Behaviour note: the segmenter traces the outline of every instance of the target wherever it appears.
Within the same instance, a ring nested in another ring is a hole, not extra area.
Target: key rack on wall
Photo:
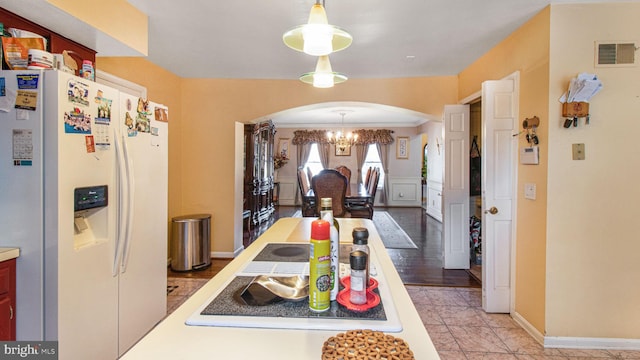
[[[530,146],[537,145],[539,144],[539,139],[536,132],[537,128],[539,127],[540,121],[539,117],[535,116],[531,118],[527,118],[522,122],[523,130],[518,133],[513,135],[514,137],[519,135],[523,133],[526,133],[525,137]]]
[[[566,118],[564,123],[564,127],[568,128],[572,126],[577,127],[578,125],[578,118],[585,118],[585,123],[587,126],[590,122],[589,107],[589,103],[585,102],[570,102],[568,103],[564,102],[562,108],[562,116]]]

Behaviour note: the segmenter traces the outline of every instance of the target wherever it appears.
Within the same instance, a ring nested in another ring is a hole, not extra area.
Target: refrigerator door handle
[[[126,234],[126,220],[128,216],[126,213],[126,206],[123,205],[128,197],[126,193],[127,192],[127,188],[124,183],[125,169],[124,167],[125,161],[121,135],[114,125],[114,143],[116,151],[116,162],[118,207],[117,208],[117,232],[114,247],[115,251],[113,259],[112,276],[118,276],[123,249],[124,241]]]
[[[133,165],[133,160],[126,142],[123,136],[123,145],[126,170],[126,178],[127,194],[126,205],[127,209],[126,228],[125,238],[122,250],[122,258],[120,266],[120,270],[122,273],[126,272],[132,240],[132,234],[134,223],[134,191],[135,187]]]

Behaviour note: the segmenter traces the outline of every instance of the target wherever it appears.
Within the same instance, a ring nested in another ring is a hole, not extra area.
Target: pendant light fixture
[[[283,36],[283,40],[286,45],[294,50],[301,51],[313,56],[321,56],[345,49],[352,43],[352,37],[350,34],[336,26],[328,24],[328,21],[324,7],[319,0],[316,1],[311,10],[307,24],[298,26],[286,32]]]
[[[320,56],[318,59],[315,71],[303,74],[299,79],[303,82],[318,88],[329,88],[334,86],[347,80],[347,76],[341,73],[333,72],[331,66],[328,56]]]

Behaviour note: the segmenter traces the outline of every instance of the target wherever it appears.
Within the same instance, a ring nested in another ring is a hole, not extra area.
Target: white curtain
[[[296,153],[297,157],[297,168],[304,167],[308,160],[312,143],[301,144],[297,145],[297,149]],[[301,202],[301,196],[299,192],[300,191],[296,191],[294,203],[299,205]]]
[[[387,195],[389,191],[389,187],[387,179],[388,179],[388,153],[389,145],[381,145],[380,143],[376,143],[376,145],[380,158],[382,165],[382,170],[384,174],[383,185],[383,191],[380,197],[380,201],[385,207],[387,204]]]
[[[321,163],[324,169],[326,169],[329,167],[330,153],[331,146],[330,144],[325,142],[326,143],[317,143],[317,145],[319,153]]]
[[[355,145],[356,151],[357,171],[357,175],[356,179],[358,185],[363,183],[362,174],[362,167],[366,158],[367,152],[369,147],[368,144],[357,144]]]

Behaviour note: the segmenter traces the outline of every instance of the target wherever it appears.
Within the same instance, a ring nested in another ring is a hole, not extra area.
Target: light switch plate
[[[524,188],[524,196],[526,199],[535,200],[536,198],[536,184],[534,183],[525,183]]]
[[[585,145],[582,143],[574,143],[576,144],[572,144],[573,161],[574,160],[585,160]]]

